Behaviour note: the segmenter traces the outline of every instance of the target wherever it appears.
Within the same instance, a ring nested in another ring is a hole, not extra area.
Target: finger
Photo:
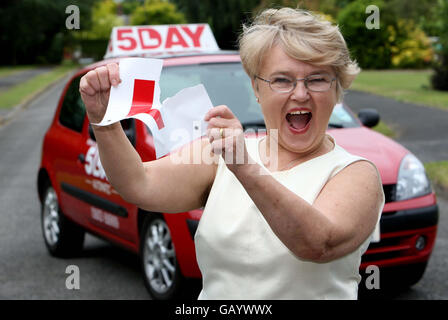
[[[208,127],[206,128],[227,128],[232,127],[236,124],[235,123],[234,119],[227,119],[223,118],[213,117],[208,122]]]
[[[207,137],[209,138],[209,142],[212,143],[213,143],[213,141],[221,139],[221,137],[220,128],[210,128],[208,129],[207,130]]]
[[[100,85],[102,91],[106,91],[110,89],[111,85],[109,80],[109,76],[108,69],[104,66],[97,68],[96,71],[99,81]]]
[[[211,143],[211,148],[212,152],[216,155],[221,155],[223,152],[223,140],[216,140]]]
[[[95,92],[96,93],[100,91],[101,89],[100,83],[98,79],[98,77],[95,71],[93,70],[91,70],[84,76],[89,86],[93,88]]]
[[[85,94],[91,96],[95,95],[96,91],[95,90],[88,82],[85,76],[83,76],[80,81],[80,85],[79,89],[80,93]]]
[[[232,112],[228,107],[224,105],[220,105],[209,110],[205,116],[204,119],[205,121],[209,121],[211,118],[216,117],[226,118],[227,119],[236,118],[234,114]]]
[[[115,87],[121,82],[119,71],[119,67],[117,63],[109,63],[111,64],[107,64],[106,67],[108,70],[110,83]]]

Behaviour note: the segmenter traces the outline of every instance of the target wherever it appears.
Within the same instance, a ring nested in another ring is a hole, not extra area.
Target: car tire
[[[145,286],[152,297],[156,300],[168,300],[181,297],[183,285],[186,280],[182,274],[178,263],[174,246],[172,240],[170,231],[166,222],[160,214],[146,213],[141,232],[140,250],[141,264],[144,281]]]
[[[45,190],[41,208],[41,224],[44,241],[49,252],[52,256],[65,258],[77,256],[83,248],[85,233],[84,229],[74,223],[67,218],[60,209],[57,195],[53,187],[47,186],[46,190]]]

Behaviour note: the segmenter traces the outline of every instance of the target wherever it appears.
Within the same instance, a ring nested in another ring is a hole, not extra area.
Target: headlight
[[[397,201],[409,199],[425,195],[431,193],[431,186],[426,174],[425,169],[422,163],[412,154],[407,154],[403,159],[401,163],[398,175],[398,179],[396,193],[396,199]]]

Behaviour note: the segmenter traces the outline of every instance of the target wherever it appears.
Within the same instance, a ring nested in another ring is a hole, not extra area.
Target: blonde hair
[[[291,57],[304,62],[320,66],[331,66],[336,73],[337,81],[336,93],[338,101],[342,101],[344,90],[348,88],[360,70],[356,62],[352,60],[345,41],[337,26],[310,12],[302,9],[283,8],[279,9],[267,9],[260,13],[249,26],[243,25],[243,31],[239,38],[239,47],[242,64],[249,77],[254,78],[260,70],[264,56],[273,46],[280,44],[287,54]]]

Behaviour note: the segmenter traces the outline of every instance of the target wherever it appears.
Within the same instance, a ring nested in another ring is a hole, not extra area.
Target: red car
[[[52,122],[43,140],[42,157],[37,179],[38,193],[42,206],[42,225],[43,237],[50,254],[64,258],[82,250],[85,231],[99,236],[140,255],[145,285],[154,299],[168,299],[174,297],[181,291],[184,278],[200,278],[201,274],[197,265],[193,238],[202,213],[201,209],[177,214],[146,212],[124,201],[108,182],[98,157],[97,147],[86,116],[84,106],[79,93],[79,80],[85,73],[112,60],[105,60],[80,70],[70,79],[62,93]],[[330,120],[328,131],[342,147],[352,153],[374,161],[380,172],[387,201],[381,219],[381,242],[372,243],[362,259],[361,275],[369,264],[378,266],[383,274],[393,273],[392,284],[411,285],[419,280],[424,272],[435,242],[438,219],[438,209],[436,198],[420,161],[405,148],[392,140],[368,128],[376,125],[379,120],[378,114],[372,109],[363,110],[356,117],[347,106],[341,104],[336,106]],[[162,100],[174,94],[183,88],[201,83],[205,85],[214,105],[227,104],[246,128],[264,128],[262,114],[253,94],[250,82],[242,67],[238,53],[221,51],[214,54],[201,54],[164,57],[164,66],[161,77]],[[144,162],[156,159],[151,132],[142,122],[130,119],[121,122],[128,136]]]

